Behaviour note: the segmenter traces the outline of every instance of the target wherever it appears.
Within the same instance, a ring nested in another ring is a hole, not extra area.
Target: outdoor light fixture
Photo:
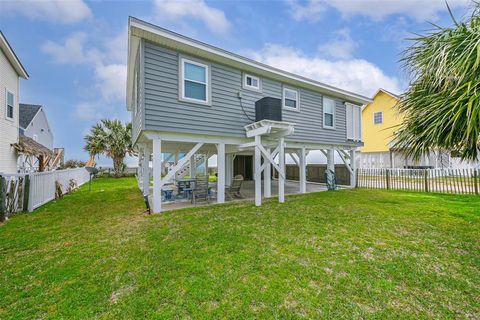
[[[85,169],[89,172],[90,176],[89,185],[89,191],[91,191],[91,184],[93,175],[97,174],[99,170],[95,167],[91,166],[86,166]]]

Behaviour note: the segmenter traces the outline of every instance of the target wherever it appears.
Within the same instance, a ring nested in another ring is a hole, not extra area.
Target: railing
[[[356,171],[357,177],[357,187],[375,189],[382,189],[405,190],[423,192],[432,192],[456,194],[479,194],[480,186],[480,169],[382,169],[360,168]]]
[[[47,172],[33,173],[29,175],[30,179],[29,192],[28,211],[30,212],[42,205],[47,203],[55,198],[56,194],[56,181],[60,184],[62,193],[67,193],[70,188],[70,181],[73,180],[77,186],[81,186],[89,180],[89,174],[85,168],[76,168],[72,169],[60,170]]]

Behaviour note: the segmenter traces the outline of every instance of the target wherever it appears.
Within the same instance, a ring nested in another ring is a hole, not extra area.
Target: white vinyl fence
[[[89,174],[85,168],[76,168],[70,169],[34,173],[30,174],[29,194],[28,203],[28,211],[30,212],[42,205],[47,203],[55,198],[55,182],[57,181],[61,184],[62,193],[66,193],[69,189],[70,181],[73,179],[77,186],[80,186],[89,181]]]

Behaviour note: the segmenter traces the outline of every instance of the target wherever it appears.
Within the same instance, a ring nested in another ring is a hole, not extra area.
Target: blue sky
[[[130,119],[125,107],[125,83],[128,16],[133,16],[211,44],[329,84],[370,96],[380,87],[399,93],[407,87],[408,81],[398,62],[402,51],[408,43],[404,38],[431,28],[428,21],[447,26],[452,24],[443,0],[382,0],[241,1],[167,0],[145,1],[88,1],[78,0],[56,1],[4,1],[0,2],[0,27],[29,73],[31,79],[21,82],[21,102],[44,105],[55,137],[55,145],[66,147],[66,158],[87,159],[87,154],[83,150],[83,137],[93,123],[102,118],[118,118],[126,122]],[[449,4],[458,18],[468,13],[469,0],[450,0]]]

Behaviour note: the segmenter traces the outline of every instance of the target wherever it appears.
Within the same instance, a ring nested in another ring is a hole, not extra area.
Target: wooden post
[[[6,191],[7,185],[6,180],[4,177],[0,176],[0,222],[2,222],[6,220],[7,219],[6,200]]]
[[[264,159],[265,163],[265,167],[263,172],[264,174],[264,195],[266,198],[270,198],[271,196],[271,163],[266,159]],[[270,148],[266,148],[266,150],[269,154],[271,153],[271,149]]]
[[[254,161],[255,165],[254,166],[255,170],[254,174],[255,186],[255,205],[260,207],[262,202],[261,195],[261,152],[258,146],[261,142],[261,138],[258,134],[256,137],[255,135],[255,142]]]
[[[390,170],[388,169],[386,169],[386,189],[389,190],[390,188]]]
[[[474,176],[473,174],[474,180],[474,190],[476,195],[479,195],[478,180],[478,173],[477,169],[474,169]]]
[[[24,177],[25,181],[24,179],[23,198],[23,206],[22,210],[26,212],[27,211],[28,211],[29,200],[30,192],[30,175],[25,175]]]
[[[217,144],[217,171],[218,175],[217,186],[217,203],[224,203],[225,201],[225,178],[226,174],[225,157],[225,143],[221,143]],[[208,160],[207,158],[206,165],[208,165]]]
[[[279,173],[278,186],[278,192],[279,202],[282,203],[285,201],[284,187],[285,187],[285,152],[284,148],[285,144],[284,141],[284,137],[280,137],[282,138],[279,138],[279,168],[281,172]]]
[[[161,139],[155,138],[157,139],[153,139],[153,200],[153,213],[160,213],[162,210],[162,203],[161,170],[161,155],[162,157],[161,150]]]

